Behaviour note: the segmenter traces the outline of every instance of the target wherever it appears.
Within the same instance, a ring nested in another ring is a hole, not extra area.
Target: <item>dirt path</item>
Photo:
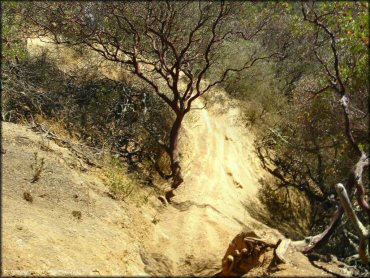
[[[172,261],[170,273],[181,275],[210,275],[220,267],[220,260],[233,237],[244,227],[250,227],[259,231],[266,236],[269,230],[269,237],[281,237],[278,232],[272,230],[251,218],[243,204],[247,200],[254,200],[257,207],[259,203],[256,194],[259,186],[258,179],[263,172],[259,165],[252,146],[253,136],[246,134],[238,125],[237,120],[240,116],[237,108],[226,111],[220,111],[220,107],[215,107],[209,111],[205,109],[193,111],[186,120],[181,136],[182,162],[185,181],[175,192],[175,196],[171,205],[158,215],[159,222],[153,231],[152,239],[146,247],[160,253],[165,260]],[[152,273],[156,272],[148,270]]]
[[[181,143],[182,155],[182,166],[184,173],[185,181],[176,191],[172,203],[166,207],[156,207],[156,223],[154,229],[148,230],[148,240],[143,242],[143,249],[141,253],[145,266],[145,272],[152,275],[163,273],[167,275],[194,276],[208,276],[213,275],[220,270],[221,264],[220,260],[224,255],[229,244],[236,234],[243,230],[252,230],[263,239],[274,242],[283,237],[279,232],[261,223],[250,216],[245,203],[253,204],[254,209],[263,209],[257,196],[260,186],[258,179],[267,174],[261,167],[253,147],[253,134],[249,134],[241,124],[240,110],[232,105],[224,104],[229,109],[223,109],[221,105],[215,106],[210,109],[194,110],[187,118],[182,131]],[[326,272],[312,266],[303,254],[290,250],[287,256],[290,263],[280,268],[275,274],[284,275],[329,276]]]

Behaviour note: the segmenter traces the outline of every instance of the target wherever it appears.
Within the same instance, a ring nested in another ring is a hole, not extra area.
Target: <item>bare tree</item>
[[[97,3],[38,3],[36,9],[37,13],[28,13],[27,17],[37,29],[37,33],[43,36],[51,36],[56,43],[72,45],[84,45],[99,54],[107,60],[112,61],[121,65],[144,81],[174,112],[175,118],[170,131],[169,142],[162,145],[170,157],[173,182],[172,188],[176,189],[183,181],[180,164],[179,135],[184,116],[190,111],[195,100],[223,82],[231,72],[239,72],[253,66],[257,61],[274,57],[276,53],[264,56],[255,51],[249,57],[240,55],[244,61],[236,67],[229,67],[225,69],[218,63],[219,51],[225,44],[237,39],[246,40],[252,40],[267,25],[269,15],[248,32],[238,25],[237,14],[241,4],[220,2],[215,3],[207,2],[172,2],[168,1],[154,3],[150,2],[126,3],[121,2]]]

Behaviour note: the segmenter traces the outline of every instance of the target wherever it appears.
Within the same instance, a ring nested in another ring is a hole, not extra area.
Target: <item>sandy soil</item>
[[[46,144],[42,137],[25,127],[8,123],[2,123],[3,133],[2,143],[4,151],[3,157],[2,178],[3,183],[2,192],[2,270],[5,275],[66,275],[77,274],[82,275],[115,274],[140,275],[144,265],[139,257],[140,242],[134,239],[131,233],[132,219],[137,219],[135,207],[129,209],[124,202],[115,202],[106,195],[107,189],[92,173],[80,171],[87,168],[82,161],[73,156],[67,149],[60,147],[52,142]],[[35,151],[38,155],[39,162],[43,157],[45,161],[45,169],[41,174],[40,180],[35,183],[30,182],[33,176],[34,155]],[[33,203],[24,200],[24,192],[29,192],[33,198]],[[77,217],[73,216],[73,211],[80,212],[81,218]]]
[[[211,112],[205,109],[193,111],[185,121],[180,140],[182,152],[182,165],[185,181],[175,192],[172,205],[167,207],[159,216],[159,221],[153,232],[153,238],[147,245],[151,250],[162,243],[162,248],[158,250],[167,261],[171,261],[173,272],[179,275],[209,275],[220,266],[220,259],[224,254],[228,245],[235,235],[244,227],[251,227],[260,231],[264,236],[282,237],[279,233],[267,227],[250,217],[247,210],[243,204],[246,199],[254,200],[255,205],[259,205],[256,195],[259,186],[258,181],[262,171],[252,150],[253,137],[245,132],[237,125],[238,113],[237,109],[225,111],[221,111],[220,107],[214,107]],[[195,106],[203,106],[199,103]]]
[[[233,237],[243,229],[253,229],[260,237],[275,240],[282,237],[280,233],[251,218],[244,204],[246,200],[258,207],[259,202],[256,196],[259,186],[258,179],[264,174],[253,151],[253,136],[245,131],[238,123],[239,113],[236,108],[224,110],[219,106],[211,109],[194,110],[185,121],[181,139],[182,156],[185,181],[177,190],[172,204],[166,206],[153,196],[148,203],[139,207],[129,202],[113,200],[106,194],[108,189],[94,173],[94,169],[85,164],[67,149],[59,146],[24,126],[3,123],[3,135],[2,142],[4,151],[2,173],[3,180],[2,203],[3,220],[2,227],[2,266],[4,275],[207,275],[212,275],[219,271],[222,257]],[[295,265],[280,269],[282,275],[314,275],[321,276],[327,273],[311,266],[306,257],[300,254]],[[38,181],[31,183],[34,171],[30,166],[35,164],[33,153],[37,153],[38,164],[43,157],[46,165]],[[24,192],[29,192],[33,198],[32,203],[24,199]]]

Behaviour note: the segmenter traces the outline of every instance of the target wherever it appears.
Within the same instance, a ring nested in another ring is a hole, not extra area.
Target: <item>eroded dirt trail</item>
[[[220,268],[220,260],[233,237],[244,227],[259,231],[264,236],[277,238],[279,234],[250,217],[244,203],[247,199],[258,206],[257,193],[259,186],[258,180],[264,173],[259,165],[258,159],[253,150],[253,136],[240,126],[240,114],[237,108],[225,109],[215,106],[210,109],[193,110],[185,121],[180,140],[182,155],[182,168],[184,172],[184,182],[175,192],[176,196],[172,199],[172,203],[158,214],[159,221],[152,232],[152,239],[144,244],[146,250],[155,250],[154,253],[161,253],[163,260],[170,261],[170,273],[180,275],[210,275]],[[148,264],[146,271],[150,273],[156,273],[155,266]]]

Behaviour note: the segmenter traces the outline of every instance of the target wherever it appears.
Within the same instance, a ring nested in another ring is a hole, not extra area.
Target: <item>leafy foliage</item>
[[[2,59],[9,62],[15,60],[16,58],[21,60],[25,58],[27,54],[26,49],[26,43],[23,30],[24,30],[24,27],[21,14],[19,11],[20,7],[20,4],[15,2],[3,2],[2,7]]]

